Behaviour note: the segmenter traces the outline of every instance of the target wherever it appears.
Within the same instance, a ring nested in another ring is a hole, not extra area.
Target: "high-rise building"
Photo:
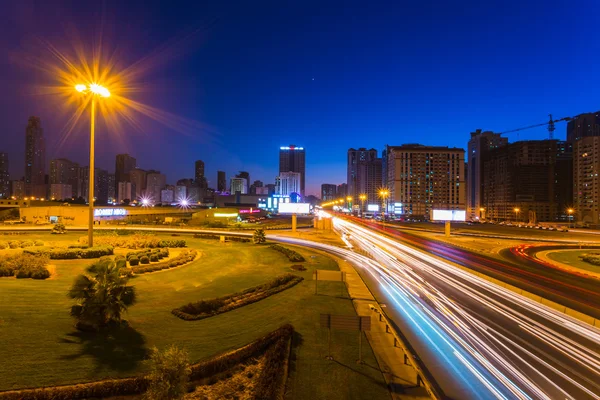
[[[337,199],[337,185],[333,184],[322,184],[321,187],[321,200],[325,202],[326,201],[330,201],[336,199]]]
[[[138,168],[135,168],[129,171],[129,180],[132,185],[132,191],[131,196],[134,197],[130,200],[138,199],[142,198],[146,189],[147,180],[146,171]]]
[[[597,227],[600,223],[600,179],[598,175],[600,168],[600,136],[583,136],[575,140],[573,146],[573,197],[576,221],[592,227]]]
[[[305,149],[302,147],[298,147],[294,145],[288,145],[290,146],[280,147],[279,156],[279,173],[286,172],[295,172],[300,173],[301,180],[300,189],[300,193],[303,197],[305,193]]]
[[[25,182],[22,180],[14,180],[12,181],[11,182],[11,196],[17,198],[17,199],[21,199],[25,197]]]
[[[227,190],[227,184],[226,175],[225,171],[217,171],[217,176],[218,174],[217,181],[217,191],[220,192],[226,192]]]
[[[274,184],[266,184],[265,186],[267,189],[267,195],[271,196],[271,195],[275,194],[276,190],[276,185]]]
[[[79,170],[80,168],[79,164],[66,159],[62,158],[60,159],[54,159],[50,161],[50,172],[49,181],[50,185],[55,184],[67,184],[71,186],[71,195],[67,197],[78,197],[81,195],[82,183]]]
[[[522,222],[553,221],[557,219],[556,187],[555,174],[558,140],[533,140],[516,142],[495,149],[488,152],[483,162],[483,203],[486,219],[517,221]]]
[[[567,221],[570,217],[568,210],[574,208],[573,199],[573,177],[574,173],[573,168],[573,145],[566,141],[557,141],[556,167],[554,173],[554,180],[556,185],[555,196],[555,200],[557,207],[557,220]]]
[[[73,198],[72,189],[72,185],[68,184],[58,183],[50,183],[50,200],[64,200]]]
[[[165,188],[166,184],[166,176],[158,171],[151,170],[147,171],[146,178],[147,176],[146,191],[146,196],[153,202],[161,202],[161,191]]]
[[[248,192],[247,179],[245,178],[236,177],[230,179],[230,192],[233,194],[239,192],[242,194],[247,194]]]
[[[574,144],[579,139],[585,137],[593,137],[600,136],[600,113],[589,113],[585,114],[581,114],[567,123],[567,142]]]
[[[106,204],[108,201],[108,194],[109,175],[108,171],[99,168],[95,168],[94,177],[94,196],[97,204]],[[87,201],[89,198],[89,166],[79,167],[82,188],[81,191],[81,196]]]
[[[249,172],[245,171],[240,171],[236,176],[236,178],[241,178],[246,180],[246,187],[249,188],[250,184],[250,177]]]
[[[467,219],[477,219],[485,217],[485,210],[482,205],[483,201],[483,162],[488,152],[508,144],[508,139],[500,134],[489,131],[483,132],[479,129],[470,133],[471,137],[468,143],[468,151],[467,155],[468,159],[467,203]]]
[[[121,204],[122,203],[126,200],[131,201],[132,199],[132,186],[131,182],[119,182],[118,185],[117,199],[117,203]]]
[[[336,197],[343,198],[347,197],[348,193],[348,185],[347,183],[343,183],[337,186],[336,194],[338,196]]]
[[[178,202],[189,199],[188,198],[187,191],[187,187],[183,185],[176,185],[174,191],[174,200]]]
[[[378,191],[382,186],[382,159],[377,157],[377,149],[372,149],[368,150],[365,148],[354,149],[352,148],[348,150],[347,169],[347,192],[345,196],[338,193],[340,197],[352,196],[356,205],[360,195],[364,193],[367,197],[366,204],[379,204]]]
[[[9,171],[9,164],[8,153],[0,153],[0,198],[9,198],[11,195],[11,185]]]
[[[206,188],[208,187],[207,182],[207,180],[205,176],[205,165],[203,161],[198,159],[195,163],[195,181],[197,185],[201,188]]]
[[[264,186],[263,182],[259,180],[255,180],[250,186],[249,191],[250,194],[258,194],[257,189],[261,188]]]
[[[281,172],[276,179],[276,186],[277,184],[276,194],[284,196],[292,196],[294,193],[299,194],[301,189],[301,174],[298,172]]]
[[[117,201],[117,194],[115,191],[115,174],[110,174],[110,172],[107,176],[107,199],[109,203],[112,203]],[[130,198],[130,200],[134,200],[132,199]]]
[[[464,149],[421,145],[417,144],[407,144],[400,146],[387,146],[387,177],[389,196],[386,200],[388,207],[387,212],[404,215],[409,215],[428,218],[432,209],[457,210],[465,210],[466,206],[465,198],[466,194],[464,176]]]
[[[119,154],[116,156],[115,171],[115,192],[118,193],[118,183],[123,182],[130,182],[130,178],[129,173],[137,167],[137,160],[133,157],[128,154]]]
[[[25,146],[25,186],[26,196],[38,197],[41,198],[46,197],[46,187],[45,183],[46,167],[46,145],[40,118],[39,117],[31,116],[28,121],[25,134],[26,135]]]
[[[169,204],[174,202],[174,191],[171,189],[167,189],[169,188],[161,190],[161,203],[166,204],[164,203]]]

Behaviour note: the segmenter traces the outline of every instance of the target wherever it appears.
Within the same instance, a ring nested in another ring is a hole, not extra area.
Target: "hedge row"
[[[600,266],[600,253],[590,253],[579,256],[580,260],[581,259],[585,262],[589,263],[593,265]]]
[[[293,262],[304,262],[305,260],[303,256],[297,252],[277,244],[270,246],[271,249],[278,251],[282,253],[287,256],[288,259]]]
[[[25,249],[24,253],[38,256],[44,255],[52,259],[64,260],[65,259],[84,259],[97,258],[114,254],[114,249],[110,246],[95,246],[88,248],[71,248],[49,247],[43,247],[31,249]]]
[[[244,243],[253,241],[251,239],[251,238],[235,236],[225,236],[225,240],[237,242],[244,242]],[[221,236],[222,235],[208,234],[203,234],[197,233],[193,235],[194,238],[205,239],[212,239],[219,240]]]
[[[95,240],[95,244],[116,247],[135,249],[148,248],[163,248],[168,247],[175,248],[186,247],[186,241],[181,239],[173,240],[163,240],[151,235],[136,234],[128,236],[123,236],[115,234],[97,237]],[[87,244],[87,237],[79,237],[79,243],[83,244]]]
[[[197,254],[196,250],[193,249],[188,251],[184,251],[174,258],[170,260],[146,266],[139,266],[131,267],[131,271],[135,274],[140,274],[173,268],[178,266],[183,265],[192,261],[196,258]]]
[[[0,392],[0,400],[72,400],[94,398],[103,398],[141,394],[147,390],[148,382],[146,377],[131,378],[108,380],[82,384],[36,389]],[[190,380],[195,381],[206,378],[226,371],[252,357],[267,354],[269,364],[275,365],[276,360],[273,356],[280,356],[281,352],[272,352],[266,353],[271,346],[283,342],[289,342],[294,331],[292,325],[286,324],[278,329],[239,349],[207,359],[191,366]],[[260,379],[258,389],[263,385],[274,384],[269,382],[262,382],[268,378]],[[281,376],[277,379],[273,379],[273,381],[281,382]],[[278,392],[282,387],[273,389]],[[270,372],[270,376],[275,375]]]
[[[13,240],[9,241],[0,241],[0,250],[7,249],[26,248],[34,246],[44,246],[44,242],[40,240],[34,240],[36,241],[28,240],[22,241],[16,240]]]
[[[284,398],[286,380],[287,376],[291,342],[293,331],[293,327],[288,336],[282,336],[266,350],[264,367],[259,376],[254,389],[254,399],[269,400],[278,400]]]
[[[46,266],[49,260],[47,256],[35,256],[28,254],[19,254],[11,256],[3,257],[0,261],[0,277],[10,277],[14,276],[19,279],[23,278],[42,279],[49,278],[50,274]]]
[[[141,263],[144,264],[148,264],[151,262],[158,262],[159,260],[169,256],[169,248],[163,248],[159,249],[157,248],[155,249],[147,249],[135,252],[128,252],[126,256],[127,261],[131,267],[136,266]]]
[[[199,320],[230,311],[256,302],[287,289],[301,282],[304,278],[291,274],[285,274],[275,278],[265,284],[253,287],[240,292],[217,298],[205,300],[201,300],[197,302],[188,304],[172,310],[172,314],[184,320],[188,321]]]

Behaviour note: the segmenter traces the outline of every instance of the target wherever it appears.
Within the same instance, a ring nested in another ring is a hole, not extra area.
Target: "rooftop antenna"
[[[549,136],[549,140],[553,140],[554,138],[555,125],[552,116],[552,114],[549,114],[549,120],[547,129],[548,129]]]

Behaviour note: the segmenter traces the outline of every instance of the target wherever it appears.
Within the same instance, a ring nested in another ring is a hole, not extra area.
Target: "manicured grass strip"
[[[294,330],[291,325],[287,324],[276,330],[237,350],[216,356],[191,366],[190,380],[195,381],[206,378],[225,371],[246,360],[266,353],[267,361],[265,369],[259,378],[257,393],[279,393],[284,389],[280,386],[285,384],[285,376],[284,372],[287,368],[287,360],[288,356],[282,348],[287,349]],[[148,383],[146,377],[136,377],[121,379],[105,380],[83,384],[14,391],[0,392],[0,400],[62,400],[96,398],[141,394],[147,389]],[[256,398],[266,399],[275,398],[270,395],[265,397],[254,396]]]
[[[287,248],[283,246],[276,244],[269,247],[272,249],[278,251],[284,254],[292,262],[304,262],[305,260],[303,256],[299,253],[293,250]]]
[[[170,260],[156,263],[157,264],[148,264],[140,266],[134,266],[129,269],[136,275],[167,269],[173,268],[187,264],[193,261],[196,257],[198,253],[196,249],[193,249],[189,251],[184,251],[174,258]]]
[[[271,280],[265,284],[246,289],[244,291],[217,298],[206,300],[201,300],[172,310],[172,314],[186,321],[199,320],[230,311],[259,301],[289,288],[301,282],[304,278],[291,274],[285,274]]]

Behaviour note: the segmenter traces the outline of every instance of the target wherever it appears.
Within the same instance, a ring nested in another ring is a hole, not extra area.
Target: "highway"
[[[523,289],[581,312],[600,319],[600,285],[598,281],[584,276],[557,269],[512,253],[507,250],[500,253],[507,260],[502,262],[491,257],[481,254],[477,254],[467,250],[400,230],[392,225],[386,225],[384,229],[380,223],[353,219],[361,224],[379,232],[384,233],[425,252],[441,257],[449,261],[469,268]]]
[[[352,243],[370,253],[376,262],[339,248],[292,238],[276,237],[281,241],[319,248],[339,254],[354,263],[379,302],[386,304],[386,311],[400,330],[404,333],[447,395],[456,399],[600,399],[600,331],[576,320],[470,274],[444,261],[353,223],[335,218],[335,228],[344,232]]]

